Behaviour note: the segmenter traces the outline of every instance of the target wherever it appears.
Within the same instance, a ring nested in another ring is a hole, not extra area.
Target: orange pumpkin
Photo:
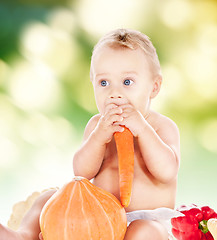
[[[51,197],[43,207],[40,218],[40,224],[42,235],[44,240],[123,240],[127,227],[126,213],[119,201],[114,195],[94,185],[88,180],[82,177],[75,177],[72,181],[66,184]]]

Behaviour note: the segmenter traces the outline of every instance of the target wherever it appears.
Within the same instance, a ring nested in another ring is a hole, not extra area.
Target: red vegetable
[[[213,240],[213,238],[207,227],[207,221],[211,218],[217,218],[217,214],[214,210],[207,206],[199,207],[197,205],[193,204],[189,206],[183,205],[176,209],[185,215],[174,218],[171,219],[172,227],[172,232],[176,239],[181,240],[193,240],[208,239]]]

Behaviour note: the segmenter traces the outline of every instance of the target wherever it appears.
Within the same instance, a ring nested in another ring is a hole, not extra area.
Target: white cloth
[[[168,232],[170,237],[169,239],[173,239],[172,237],[171,226],[171,218],[181,216],[183,216],[183,214],[175,210],[169,208],[161,207],[163,208],[159,208],[152,210],[139,210],[125,213],[127,214],[127,219],[128,227],[131,222],[132,222],[140,219],[156,221],[160,223],[166,228]]]

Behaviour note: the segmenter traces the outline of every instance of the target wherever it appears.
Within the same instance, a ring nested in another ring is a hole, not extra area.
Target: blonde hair
[[[158,76],[159,74],[161,77],[161,71],[160,64],[156,50],[149,38],[148,36],[136,30],[126,29],[118,29],[108,33],[101,38],[95,46],[93,50],[91,60],[90,75],[91,81],[93,77],[92,74],[92,64],[93,56],[96,54],[97,50],[104,46],[107,46],[115,49],[116,48],[120,48],[125,49],[123,48],[134,50],[138,48],[141,48],[149,59],[150,65],[152,68],[154,76]]]

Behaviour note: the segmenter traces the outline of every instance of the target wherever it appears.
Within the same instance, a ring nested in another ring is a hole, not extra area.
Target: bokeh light
[[[51,29],[56,30],[70,34],[76,29],[76,18],[74,15],[72,10],[64,8],[58,8],[48,13],[47,18],[47,22]]]
[[[16,144],[6,137],[0,136],[0,156],[1,160],[0,165],[1,168],[8,168],[14,164],[16,160],[16,158],[18,154],[18,150]]]
[[[54,27],[59,23],[52,22],[52,20],[55,21],[55,19],[51,19],[50,15],[50,19],[52,26],[52,28],[44,24],[40,23],[31,23],[26,26],[23,31],[21,38],[21,50],[23,55],[28,59],[30,59],[35,62],[41,62],[51,68],[55,73],[59,75],[65,72],[73,60],[73,42],[68,32],[58,29],[60,28]]]
[[[161,8],[159,8],[159,14],[161,17],[164,24],[173,29],[176,31],[180,29],[181,28],[187,27],[191,21],[194,17],[194,12],[192,7],[192,3],[189,1],[184,0],[182,1],[179,0],[169,1],[168,0],[161,3]]]
[[[124,1],[126,0],[121,0],[117,1],[113,0],[108,1],[104,0],[96,0],[90,1],[86,0],[82,0],[79,2],[78,15],[79,19],[81,23],[85,30],[98,36],[100,36],[105,33],[112,29],[125,27],[132,28],[139,24],[143,16],[147,16],[149,14],[148,7],[152,5],[151,1],[143,0],[134,1],[132,0]],[[141,25],[149,24],[144,21]]]
[[[194,50],[189,50],[191,51],[186,51],[185,56],[182,57],[186,59],[183,63],[183,68],[186,72],[186,76],[191,80],[192,87],[201,95],[199,96],[209,99],[216,99],[217,93],[217,83],[216,78],[217,72],[216,65],[216,61],[205,54],[201,52]]]
[[[11,78],[9,84],[9,91],[12,97],[18,106],[25,109],[42,108],[51,108],[58,104],[60,100],[61,89],[57,80],[54,74],[44,65],[37,63],[36,64],[29,62],[18,62],[14,67],[13,73],[11,74]]]
[[[202,52],[215,60],[216,60],[217,52],[217,26],[212,23],[213,24],[201,24],[198,28],[198,32],[196,36],[196,37],[198,40],[198,46],[201,50]]]
[[[217,146],[216,142],[217,130],[217,118],[213,119],[210,119],[201,124],[200,129],[198,132],[198,134],[199,140],[204,148],[211,152],[216,153],[217,153]]]

